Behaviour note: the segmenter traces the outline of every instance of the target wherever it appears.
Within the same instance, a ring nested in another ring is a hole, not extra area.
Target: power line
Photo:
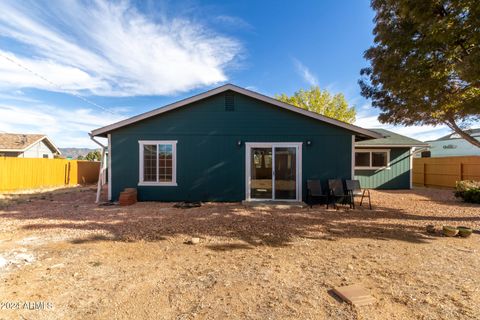
[[[101,109],[106,112],[116,115],[120,115],[119,114],[104,107],[94,102],[89,100],[78,94],[64,90],[60,86],[49,80],[43,76],[23,65],[7,56],[2,53],[0,53],[0,57],[1,56],[12,63],[25,70],[30,73],[46,82],[55,87],[59,90],[65,93],[73,96],[80,99],[85,102],[96,107]]]

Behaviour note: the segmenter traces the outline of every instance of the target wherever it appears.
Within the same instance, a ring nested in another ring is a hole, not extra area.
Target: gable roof
[[[107,126],[92,130],[91,135],[94,136],[101,136],[105,137],[107,133],[119,128],[135,123],[154,116],[158,115],[195,102],[229,90],[236,92],[267,103],[316,119],[351,131],[364,138],[368,139],[381,137],[378,133],[350,124],[303,109],[291,105],[259,93],[230,84],[227,84],[208,91],[150,111],[112,124]]]
[[[458,133],[453,132],[452,133],[432,141],[438,141],[454,139],[464,139],[457,134]],[[473,129],[465,130],[466,133],[474,137],[479,137],[480,139],[480,128],[475,128],[477,129]]]
[[[356,142],[354,146],[361,147],[396,147],[394,146],[401,147],[425,147],[429,144],[406,136],[405,136],[383,129],[368,129],[374,131],[383,136],[382,138],[363,141]]]
[[[0,151],[13,152],[23,152],[30,148],[34,144],[40,141],[45,140],[46,145],[55,153],[60,154],[62,153],[60,151],[47,136],[42,134],[26,134],[4,133],[0,133]]]

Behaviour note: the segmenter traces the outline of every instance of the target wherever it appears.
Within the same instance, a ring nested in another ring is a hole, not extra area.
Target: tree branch
[[[456,133],[460,135],[460,137],[461,137],[473,145],[479,148],[480,148],[480,141],[479,141],[464,131],[458,126],[453,118],[452,118],[445,120],[445,124]]]

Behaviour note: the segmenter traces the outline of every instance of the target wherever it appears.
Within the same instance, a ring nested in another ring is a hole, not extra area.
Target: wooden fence
[[[81,184],[88,184],[97,183],[100,165],[100,162],[58,159],[22,158],[4,157],[0,157],[0,192],[51,187],[66,186],[71,186]]]
[[[455,186],[456,181],[465,180],[475,180],[480,181],[480,156],[461,156],[457,157],[420,158],[413,158],[413,184],[417,186],[445,187],[450,188],[456,187]]]

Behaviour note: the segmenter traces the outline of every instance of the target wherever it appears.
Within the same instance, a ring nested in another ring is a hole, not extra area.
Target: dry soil
[[[140,203],[127,207],[94,205],[95,195],[93,189],[83,188],[20,198],[13,201],[3,201],[0,211],[0,319],[480,319],[480,206],[463,203],[453,197],[450,190],[421,189],[400,191],[372,191],[373,208],[327,210],[320,205],[312,208],[244,207],[237,203],[208,203],[199,208],[173,209],[173,203]],[[356,308],[339,301],[329,292],[334,286],[357,284],[364,285],[378,301],[373,305]],[[476,231],[470,238],[449,238],[425,232],[427,224],[473,227]],[[200,237],[200,243],[193,245],[185,243],[192,237]]]

